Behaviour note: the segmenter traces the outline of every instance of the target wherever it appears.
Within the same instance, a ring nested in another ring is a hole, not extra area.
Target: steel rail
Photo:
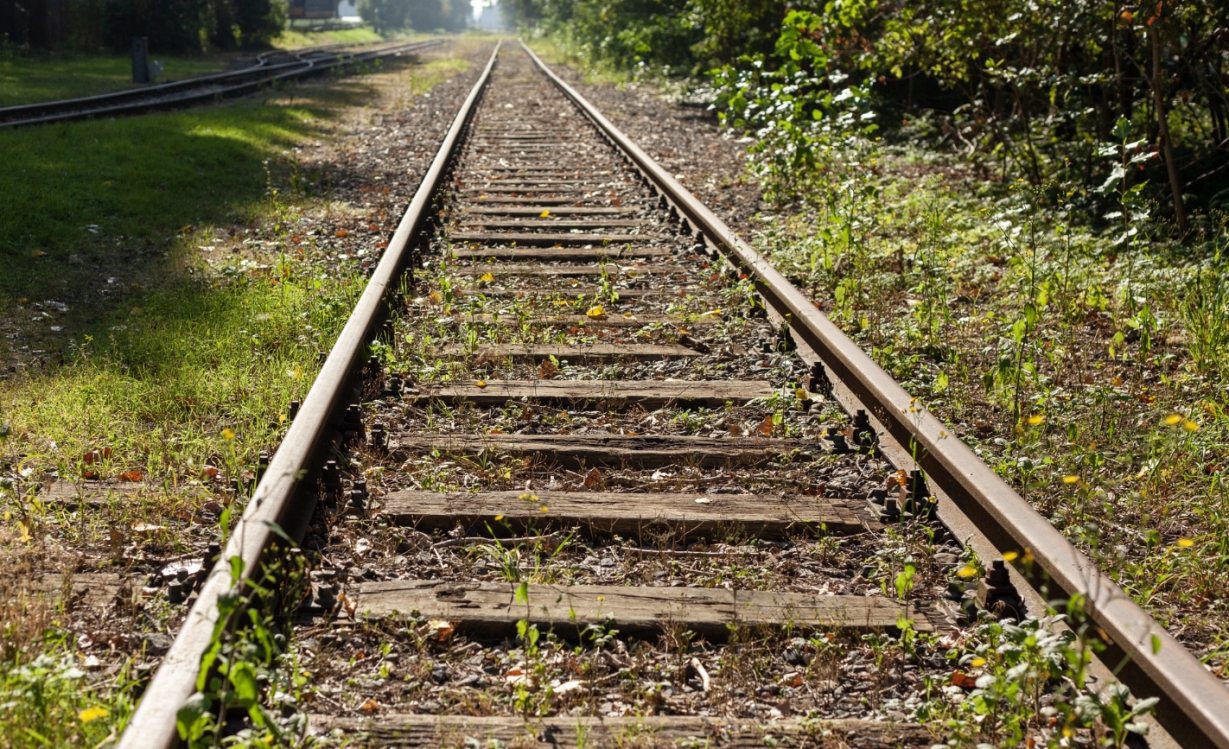
[[[1229,749],[1229,690],[1190,653],[977,456],[851,340],[777,270],[550,68],[521,42],[534,62],[637,167],[723,254],[752,275],[763,298],[790,323],[791,330],[819,355],[824,365],[867,405],[893,438],[912,453],[933,482],[937,483],[1002,552],[1015,552],[1015,568],[1051,599],[1081,597],[1085,612],[1103,632],[1108,648],[1098,656],[1139,697],[1159,697],[1156,719],[1183,747]]]
[[[386,290],[395,289],[410,257],[410,247],[430,217],[433,198],[442,183],[461,136],[490,77],[499,49],[498,44],[488,63],[463,104],[347,322],[327,358],[219,558],[202,587],[181,628],[119,740],[118,749],[166,749],[177,744],[176,714],[195,691],[202,655],[210,645],[218,618],[218,599],[241,591],[260,567],[263,552],[277,540],[279,529],[298,538],[305,530],[316,500],[302,489],[307,468],[329,440],[331,419],[336,413],[375,325],[386,312],[384,301]],[[232,583],[229,561],[237,556],[243,563],[240,579]]]
[[[88,119],[97,117],[176,109],[189,105],[252,93],[271,82],[304,77],[335,68],[443,44],[443,39],[408,43],[348,54],[336,52],[333,59],[308,60],[304,55],[322,52],[325,48],[314,48],[296,53],[297,60],[278,64],[262,64],[236,71],[230,71],[192,78],[140,89],[132,89],[80,98],[0,108],[0,128],[16,127]],[[216,87],[221,82],[246,79],[252,80]]]

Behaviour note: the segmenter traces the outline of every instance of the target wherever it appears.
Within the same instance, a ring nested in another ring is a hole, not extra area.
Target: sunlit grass
[[[122,726],[133,702],[132,668],[93,683],[75,675],[82,658],[68,624],[51,604],[27,605],[9,595],[29,567],[48,564],[48,549],[72,549],[72,566],[92,564],[85,550],[104,548],[108,534],[145,522],[163,523],[167,548],[186,551],[170,520],[185,524],[216,489],[196,483],[209,465],[224,479],[244,479],[261,449],[271,449],[285,428],[288,403],[304,396],[366,280],[359,268],[333,262],[311,237],[290,237],[299,217],[329,210],[330,203],[311,186],[321,176],[301,167],[292,149],[312,139],[331,137],[330,125],[352,104],[368,105],[376,96],[364,78],[307,85],[269,98],[171,114],[0,132],[0,150],[7,160],[0,181],[0,321],[20,334],[0,344],[0,355],[32,364],[0,379],[0,523],[0,731],[7,747],[95,745]],[[87,513],[74,513],[19,493],[49,479],[116,478],[136,469],[153,491],[139,499],[118,499]],[[427,89],[465,66],[454,60],[393,72],[402,97]],[[61,300],[69,309],[48,322],[34,318],[33,304]],[[46,685],[44,704],[21,697],[32,682]],[[207,254],[199,247],[223,241],[228,252]],[[101,458],[86,467],[85,455],[96,449]],[[161,612],[148,625],[164,630]]]

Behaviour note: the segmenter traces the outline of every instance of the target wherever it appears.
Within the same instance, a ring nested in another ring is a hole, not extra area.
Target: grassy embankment
[[[903,144],[869,153],[862,167],[831,172],[809,202],[765,216],[756,243],[912,394],[933,411],[1072,541],[1224,677],[1229,655],[1229,447],[1229,227],[1222,216],[1201,217],[1199,233],[1183,246],[1155,220],[1134,224],[1135,236],[1126,236],[1120,218],[1092,222],[1087,200],[1069,191],[1050,198],[1020,183],[1003,184],[953,157],[929,149],[917,140],[900,139]]]
[[[363,283],[362,275],[330,263],[310,236],[291,239],[291,224],[302,214],[328,211],[329,203],[311,192],[318,175],[300,169],[290,149],[327,132],[349,108],[373,101],[371,84],[355,79],[299,86],[291,95],[181,113],[0,132],[5,167],[0,174],[0,324],[7,333],[0,347],[6,371],[0,389],[0,601],[0,730],[14,746],[95,745],[122,724],[131,707],[132,659],[115,671],[87,673],[69,614],[51,604],[38,604],[21,590],[32,570],[99,568],[91,552],[144,521],[171,525],[191,516],[202,496],[186,490],[209,460],[238,476],[274,438],[289,400],[302,397]],[[135,471],[161,490],[137,503],[73,512],[39,503],[32,492],[53,477],[78,480],[86,469],[104,479]],[[454,73],[460,63],[444,61],[391,73],[398,85],[420,91]],[[172,535],[155,540],[172,553],[184,541]],[[85,469],[85,454],[106,448],[103,459]]]
[[[125,55],[62,53],[5,53],[0,50],[0,107],[88,96],[124,89],[132,86],[131,59]],[[186,56],[150,55],[165,65],[158,82],[172,81],[222,71],[233,60],[241,56],[251,57],[253,53],[217,52],[208,54]],[[365,25],[357,28],[333,31],[309,32],[287,30],[274,41],[274,48],[285,49],[337,44],[366,44],[385,40]]]

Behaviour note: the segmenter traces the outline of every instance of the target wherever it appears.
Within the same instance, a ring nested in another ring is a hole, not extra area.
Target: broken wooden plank
[[[853,719],[817,720],[784,719],[765,722],[750,719],[703,716],[582,716],[530,717],[415,714],[392,713],[369,718],[310,715],[310,732],[317,735],[338,731],[355,745],[462,749],[499,746],[550,749],[677,749],[681,747],[721,747],[725,749],[761,749],[772,746],[808,749],[926,749],[938,740],[932,732],[918,723]]]
[[[472,529],[498,528],[506,522],[516,529],[578,526],[592,534],[616,534],[630,538],[642,538],[648,532],[670,531],[677,538],[711,537],[735,529],[751,538],[780,539],[794,533],[822,530],[833,534],[858,533],[874,525],[864,500],[798,496],[788,498],[747,494],[655,493],[536,491],[532,492],[504,491],[473,493],[450,493],[419,491],[395,491],[383,497],[381,515],[418,530],[453,529],[458,523]]]
[[[37,495],[40,501],[70,508],[74,508],[78,506],[101,507],[110,499],[117,497],[128,497],[152,492],[154,488],[144,482],[122,481],[88,481],[74,482],[63,480],[56,480]]]
[[[690,466],[710,468],[748,467],[765,464],[792,456],[800,460],[810,460],[825,450],[819,442],[789,439],[705,437],[684,435],[652,436],[604,434],[571,435],[501,435],[491,434],[437,435],[429,436],[402,434],[392,447],[402,452],[429,452],[435,450],[441,453],[475,455],[488,451],[516,456],[536,457],[549,464],[570,468],[591,467],[654,469],[669,466]]]
[[[357,605],[356,618],[381,618],[400,614],[456,622],[458,631],[481,638],[502,637],[515,632],[518,621],[526,620],[532,625],[572,637],[591,624],[609,624],[625,635],[652,635],[678,625],[713,640],[725,640],[732,626],[753,628],[788,626],[794,631],[836,630],[867,631],[895,629],[899,620],[910,619],[918,632],[933,631],[932,622],[911,604],[901,604],[881,596],[829,595],[717,588],[528,584],[528,595],[518,602],[516,584],[505,582],[474,582],[450,580],[392,580],[364,583],[346,592]]]
[[[526,399],[533,402],[570,404],[601,403],[607,408],[638,406],[651,410],[672,406],[699,406],[720,408],[729,403],[741,405],[754,399],[770,397],[775,390],[770,383],[763,381],[682,381],[528,380],[499,381],[493,380],[480,387],[473,383],[442,385],[420,385],[416,394],[404,397],[413,402],[438,400],[451,404],[466,402],[482,407],[500,406],[510,400]]]
[[[656,238],[650,235],[630,234],[554,233],[494,232],[461,232],[449,232],[449,239],[454,242],[487,243],[506,245],[547,246],[574,244],[607,245],[651,241]]]
[[[508,344],[479,346],[472,350],[461,344],[452,344],[441,347],[436,352],[438,356],[450,358],[472,357],[483,360],[493,361],[511,358],[521,358],[541,360],[553,357],[563,360],[574,361],[617,360],[623,359],[648,360],[695,357],[702,355],[698,351],[676,344],[599,344],[586,345],[552,344]]]

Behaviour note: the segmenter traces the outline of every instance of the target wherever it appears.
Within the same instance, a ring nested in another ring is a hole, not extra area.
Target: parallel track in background
[[[385,560],[360,576],[336,569],[317,581],[300,614],[315,629],[409,612],[449,622],[477,643],[509,638],[521,620],[568,635],[612,619],[621,636],[650,636],[680,625],[699,635],[715,655],[731,625],[854,633],[890,629],[903,617],[922,630],[945,626],[943,596],[922,590],[902,604],[880,595],[817,593],[814,580],[782,579],[769,590],[694,587],[649,579],[605,580],[598,565],[565,581],[520,587],[468,565],[465,549],[488,543],[485,529],[507,525],[506,545],[539,546],[569,527],[596,558],[664,554],[741,557],[750,565],[767,553],[809,554],[820,526],[826,534],[878,534],[905,514],[930,525],[948,547],[966,539],[983,560],[1014,555],[1015,567],[1000,567],[1032,614],[1042,614],[1045,601],[1078,597],[1110,646],[1100,656],[1139,697],[1160,696],[1158,745],[1229,748],[1229,691],[1194,658],[707,208],[526,49],[497,50],[455,120],[392,240],[221,555],[244,560],[240,586],[252,580],[281,528],[295,539],[326,539],[348,518],[375,533],[370,521],[434,532],[422,553],[432,574],[415,562]],[[615,742],[627,719],[426,716],[387,705],[375,720],[330,713],[313,720],[368,742],[431,746],[458,734],[512,741],[529,729],[541,740],[576,746],[579,722],[596,745]],[[235,590],[225,560],[206,577],[184,624],[121,739],[120,747],[169,747],[176,743],[175,713],[196,688],[200,661],[217,623],[219,597]],[[399,467],[432,454],[507,466],[508,474],[464,492],[423,491],[398,475]],[[366,357],[373,339],[396,349],[407,333],[429,329],[436,343],[421,354],[470,377],[416,383]],[[746,717],[690,714],[639,719],[663,740],[720,734],[737,746],[764,745]],[[870,742],[930,745],[923,726],[839,719],[829,725]],[[702,435],[671,426],[688,408],[723,408],[752,427]],[[372,492],[342,457],[382,469],[385,492]],[[713,539],[731,525],[770,547],[732,548]],[[793,431],[783,434],[772,419],[774,404],[794,401],[798,384],[811,392],[784,415]],[[898,470],[911,477],[888,496],[879,487]],[[428,417],[433,408],[449,409],[454,424],[445,428]],[[415,299],[398,294],[408,273]],[[803,730],[786,720],[775,731]]]
[[[0,128],[17,127],[173,110],[251,94],[283,82],[310,77],[336,69],[392,58],[442,44],[442,39],[416,42],[401,42],[370,49],[348,51],[345,45],[331,45],[301,50],[268,52],[258,56],[256,64],[247,68],[87,97],[0,108]]]

